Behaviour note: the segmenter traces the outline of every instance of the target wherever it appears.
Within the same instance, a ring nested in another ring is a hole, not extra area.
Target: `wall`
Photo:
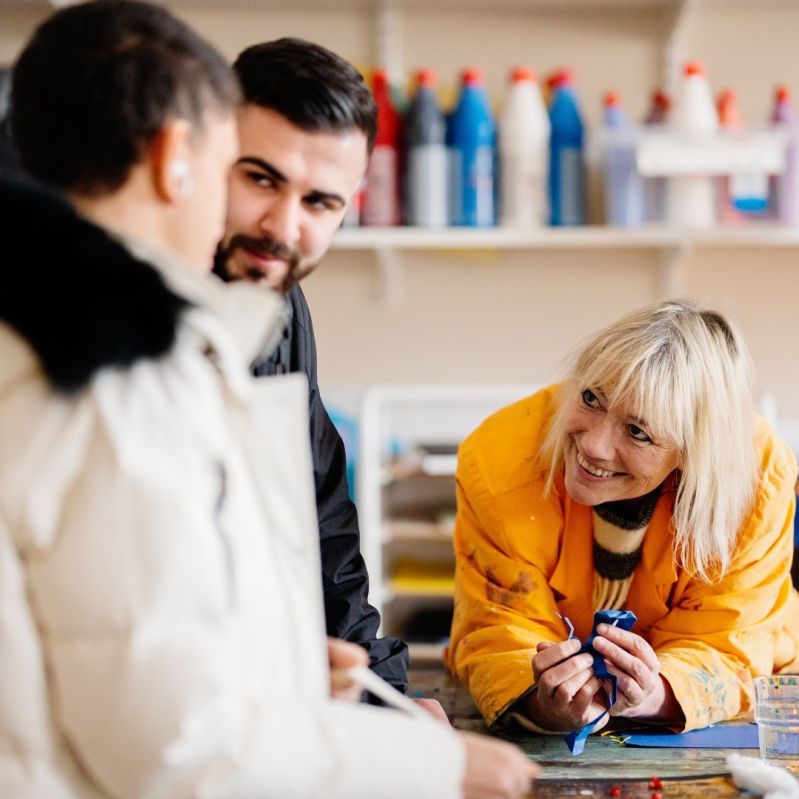
[[[658,297],[662,256],[656,250],[401,253],[404,303],[392,308],[378,301],[378,275],[373,254],[333,252],[306,284],[317,333],[321,382],[333,392],[389,381],[545,382],[554,378],[566,353],[584,336],[631,308]],[[485,67],[491,93],[498,98],[509,67],[523,61],[544,72],[567,62],[575,68],[588,122],[596,124],[602,91],[616,87],[634,116],[642,114],[649,90],[660,81],[666,15],[657,4],[604,12],[594,3],[521,3],[407,4],[398,12],[398,56],[407,69],[431,64],[450,85],[462,66],[473,63]],[[799,315],[794,311],[799,283],[796,267],[799,249],[698,249],[686,259],[684,292],[732,313],[741,323],[752,347],[761,387],[773,392],[783,413],[799,419],[799,371],[793,362],[799,349]],[[774,83],[785,82],[799,94],[799,52],[794,39],[799,26],[799,4],[774,0],[707,0],[688,7],[683,43],[686,56],[703,59],[715,89],[736,88],[745,118],[754,123],[766,119]],[[173,3],[173,8],[232,57],[248,43],[287,34],[304,36],[330,46],[360,65],[371,63],[377,29],[361,3],[318,2],[313,10],[298,0],[297,9],[253,0],[220,8],[201,2]],[[44,13],[39,10],[1,9],[0,61],[12,59],[27,34]]]

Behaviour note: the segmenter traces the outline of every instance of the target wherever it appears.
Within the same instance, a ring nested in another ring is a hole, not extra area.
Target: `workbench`
[[[517,744],[542,767],[542,774],[529,796],[538,799],[610,799],[614,786],[619,786],[618,799],[651,799],[655,791],[649,786],[653,776],[657,776],[664,786],[658,791],[664,799],[683,797],[687,799],[738,799],[743,795],[728,778],[725,760],[729,750],[705,749],[640,748],[623,745],[609,735],[593,735],[588,738],[584,752],[576,757],[571,755],[562,736],[537,735],[526,731],[515,733],[501,733],[502,737]],[[487,728],[463,686],[442,668],[411,669],[409,696],[423,695],[438,699],[455,728],[486,734]],[[736,749],[737,753],[757,757],[760,753],[755,749]]]

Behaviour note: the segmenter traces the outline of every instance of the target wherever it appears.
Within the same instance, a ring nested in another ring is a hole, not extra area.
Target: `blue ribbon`
[[[608,704],[606,710],[593,720],[578,730],[569,733],[565,736],[565,740],[573,757],[581,754],[584,749],[586,739],[606,716],[617,701],[617,681],[615,676],[608,671],[603,656],[594,649],[593,642],[597,634],[598,624],[605,623],[611,626],[617,626],[630,631],[638,619],[632,611],[616,610],[601,610],[595,612],[592,631],[588,639],[582,644],[581,648],[577,654],[588,653],[593,656],[593,669],[596,676],[601,679],[609,681]],[[562,617],[569,627],[569,639],[574,638],[574,628],[568,618]]]

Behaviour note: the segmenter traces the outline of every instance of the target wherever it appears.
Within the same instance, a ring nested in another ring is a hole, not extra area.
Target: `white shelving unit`
[[[660,295],[664,297],[677,296],[683,293],[683,269],[685,258],[699,248],[782,248],[799,246],[799,228],[764,223],[740,228],[719,228],[699,230],[652,226],[629,229],[601,226],[520,230],[499,227],[483,229],[461,228],[427,229],[406,227],[344,228],[338,232],[333,242],[333,249],[344,251],[369,251],[374,253],[381,280],[381,300],[392,305],[400,304],[403,296],[401,261],[397,255],[417,251],[576,250],[651,249],[661,253]]]
[[[532,387],[520,385],[454,386],[381,386],[366,393],[361,416],[358,497],[362,550],[370,576],[370,602],[382,612],[383,632],[409,640],[413,661],[440,659],[444,644],[436,640],[419,640],[410,626],[421,613],[436,614],[439,625],[447,626],[452,606],[451,577],[454,572],[452,533],[455,511],[455,452],[460,441],[494,411],[534,391]],[[417,566],[416,576],[407,576]]]

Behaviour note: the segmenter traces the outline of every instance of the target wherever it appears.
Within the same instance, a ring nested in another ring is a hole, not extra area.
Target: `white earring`
[[[172,175],[177,181],[178,185],[177,187],[179,196],[183,198],[188,197],[191,193],[193,189],[193,179],[188,162],[182,159],[177,159],[171,162],[170,170]]]

